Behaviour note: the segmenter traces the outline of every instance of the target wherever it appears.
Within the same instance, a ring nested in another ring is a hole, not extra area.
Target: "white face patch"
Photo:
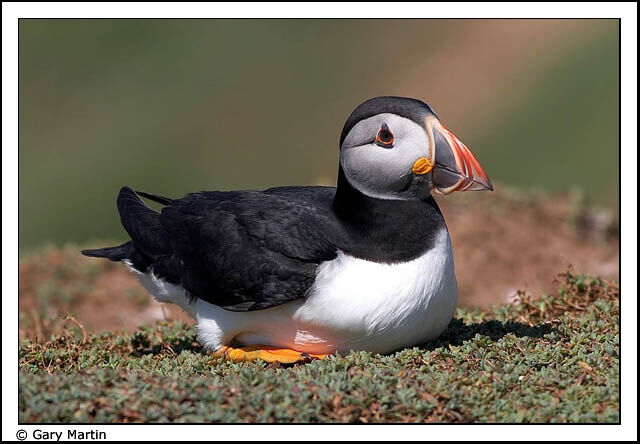
[[[424,128],[411,120],[391,113],[382,113],[359,122],[350,130],[342,144],[340,156],[341,165],[349,182],[354,187],[364,194],[373,197],[387,199],[407,199],[401,192],[410,184],[413,179],[412,167],[417,160],[422,157],[431,158],[431,149],[429,139]],[[385,123],[394,139],[393,147],[383,147],[378,145],[375,140],[377,133]]]

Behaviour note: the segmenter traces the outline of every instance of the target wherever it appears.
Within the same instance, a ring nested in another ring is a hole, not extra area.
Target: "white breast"
[[[442,333],[452,318],[457,300],[457,290],[451,245],[447,230],[442,230],[432,249],[414,260],[395,264],[382,264],[355,258],[342,252],[334,260],[323,263],[318,267],[316,280],[305,298],[264,310],[248,312],[230,312],[201,300],[190,304],[184,290],[158,279],[152,274],[140,274],[141,281],[158,301],[178,303],[197,320],[198,339],[207,347],[215,349],[234,339],[244,345],[261,344],[286,347],[301,351],[320,353],[346,352],[353,349],[384,353],[432,339]]]
[[[325,334],[331,345],[342,352],[352,349],[386,352],[418,343],[436,337],[446,328],[452,317],[457,300],[457,286],[454,271],[452,250],[447,231],[443,230],[433,249],[411,261],[394,264],[382,264],[355,258],[340,252],[335,260],[322,264],[319,268],[317,278],[308,298],[296,311],[295,319],[299,324],[330,325],[332,334]]]

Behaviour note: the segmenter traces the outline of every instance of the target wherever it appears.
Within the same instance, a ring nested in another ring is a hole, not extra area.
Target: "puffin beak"
[[[455,191],[465,191],[488,190],[493,191],[493,186],[488,176],[478,161],[468,148],[452,132],[448,130],[435,118],[431,118],[427,123],[428,132],[433,141],[433,153],[429,163],[433,166],[432,180],[435,192],[445,195]]]

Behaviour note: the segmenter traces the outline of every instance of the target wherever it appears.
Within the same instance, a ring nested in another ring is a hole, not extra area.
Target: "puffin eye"
[[[393,147],[394,137],[392,133],[389,129],[387,125],[383,123],[383,124],[377,134],[376,139],[376,145],[387,148]]]

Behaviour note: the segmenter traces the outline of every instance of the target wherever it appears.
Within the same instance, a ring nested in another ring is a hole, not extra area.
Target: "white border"
[[[629,434],[627,439],[637,440],[637,330],[638,312],[637,299],[638,295],[637,280],[637,202],[638,194],[637,119],[637,3],[624,5],[628,14],[623,15],[621,30],[621,169],[621,271],[621,360],[623,364],[621,371],[622,403],[621,408],[622,414],[621,421],[624,426],[631,425],[633,432]]]
[[[106,17],[333,17],[358,17],[379,18],[382,10],[385,17],[456,17],[465,18],[508,17],[569,18],[622,17],[622,22],[622,156],[622,261],[622,353],[624,365],[622,372],[622,426],[492,426],[401,426],[388,425],[371,427],[343,426],[168,426],[155,425],[135,426],[22,426],[30,433],[37,428],[49,430],[105,430],[110,440],[181,440],[188,439],[225,440],[300,440],[341,439],[368,440],[427,439],[517,440],[530,439],[637,440],[637,434],[637,298],[637,7],[635,3],[411,3],[377,4],[355,3],[216,3],[155,3],[2,3],[3,132],[2,167],[2,278],[3,335],[2,340],[2,440],[15,440],[17,430],[16,367],[17,321],[17,257],[18,207],[17,144],[18,140],[17,41],[17,18]]]
[[[342,2],[245,2],[241,3],[227,2],[209,2],[205,3],[191,2],[178,3],[110,2],[77,3],[63,2],[37,2],[31,3],[17,2],[6,5],[6,12],[9,17],[37,18],[81,18],[85,17],[114,18],[142,17],[147,18],[291,18],[311,17],[334,18],[410,18],[414,17],[435,18],[510,18],[516,17],[553,18],[614,18],[631,16],[634,9],[632,4],[621,2],[578,3],[572,2],[480,2],[426,2],[420,3],[398,2],[389,7],[383,2],[374,3]]]

